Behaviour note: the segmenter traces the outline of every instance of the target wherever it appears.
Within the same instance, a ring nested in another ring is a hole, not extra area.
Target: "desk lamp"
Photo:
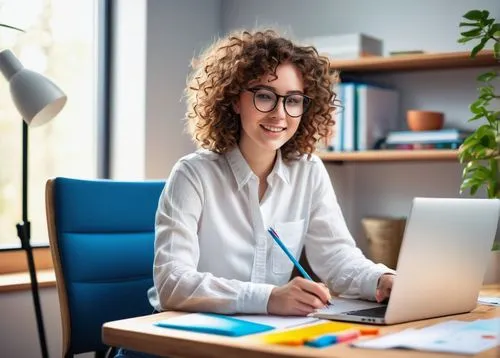
[[[33,71],[26,69],[10,50],[2,50],[0,54],[0,70],[9,83],[11,95],[14,103],[23,120],[22,141],[22,222],[17,224],[17,234],[21,242],[21,248],[26,251],[31,284],[32,293],[42,357],[47,358],[48,354],[38,289],[38,285],[32,250],[30,243],[30,224],[28,217],[28,125],[33,127],[45,124],[57,115],[65,105],[67,97],[55,84],[45,77]]]

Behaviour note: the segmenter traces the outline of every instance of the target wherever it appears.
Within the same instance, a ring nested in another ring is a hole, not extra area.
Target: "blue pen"
[[[305,270],[295,258],[292,254],[287,248],[279,237],[275,230],[271,227],[267,230],[273,238],[275,242],[276,242],[292,262],[302,275],[305,278],[311,281],[313,281],[312,277],[308,274]],[[332,305],[333,305],[333,301],[331,298],[328,302]]]

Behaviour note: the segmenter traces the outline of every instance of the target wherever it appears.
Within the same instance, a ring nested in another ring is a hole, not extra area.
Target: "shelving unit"
[[[351,152],[318,152],[317,155],[325,162],[386,162],[409,161],[458,161],[457,150],[369,150],[371,151]]]
[[[342,72],[351,73],[364,73],[410,71],[435,70],[483,67],[499,65],[498,61],[494,59],[492,51],[482,51],[473,58],[470,57],[468,52],[434,53],[411,55],[400,55],[389,57],[367,57],[354,60],[330,60],[331,68]]]
[[[356,75],[395,72],[455,69],[466,68],[473,68],[493,66],[500,66],[499,62],[493,57],[492,51],[481,51],[475,58],[471,58],[468,52],[436,53],[409,55],[399,55],[391,57],[369,57],[353,60],[330,60],[331,68],[339,71],[344,74]],[[318,152],[319,157],[326,162],[390,162],[413,161],[458,161],[457,150],[373,150],[358,152]]]

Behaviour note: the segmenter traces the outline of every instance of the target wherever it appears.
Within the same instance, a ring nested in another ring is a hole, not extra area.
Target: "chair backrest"
[[[101,339],[101,329],[104,322],[152,313],[153,308],[148,304],[147,289],[153,285],[152,273],[154,250],[154,217],[161,191],[165,185],[164,181],[129,182],[109,180],[84,180],[59,177],[48,181],[46,185],[46,210],[52,258],[56,275],[58,293],[61,310],[63,333],[63,352],[64,356],[106,349]]]

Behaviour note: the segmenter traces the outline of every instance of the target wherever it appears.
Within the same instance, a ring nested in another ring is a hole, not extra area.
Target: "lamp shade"
[[[54,118],[63,108],[67,100],[67,96],[49,79],[33,71],[26,69],[10,50],[4,50],[0,52],[0,70],[8,81],[10,85],[10,89],[14,104],[26,123],[31,126],[37,126],[42,125]]]

